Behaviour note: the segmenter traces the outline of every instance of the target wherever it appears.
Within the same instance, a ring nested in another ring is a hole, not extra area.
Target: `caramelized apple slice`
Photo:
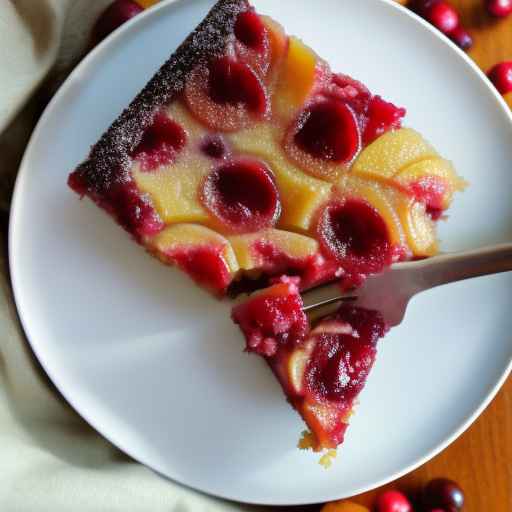
[[[435,255],[438,251],[438,245],[436,235],[435,222],[429,214],[424,203],[419,202],[408,194],[397,192],[394,196],[394,205],[404,230],[406,236],[407,244],[415,257],[425,257]]]
[[[438,155],[434,148],[416,131],[408,128],[402,128],[402,129],[385,133],[362,151],[352,167],[352,172],[362,175],[379,179],[390,179],[401,170],[410,165],[425,159],[438,157]]]
[[[265,124],[261,124],[253,128],[230,135],[229,139],[234,149],[245,154],[254,155],[260,157],[267,162],[274,173],[276,183],[280,192],[282,207],[282,212],[278,224],[279,228],[305,231],[309,229],[315,213],[319,206],[325,202],[329,196],[332,185],[317,179],[304,173],[290,162],[283,154],[280,146],[281,132],[274,127]]]
[[[164,262],[175,265],[188,274],[199,284],[219,294],[223,294],[232,280],[233,276],[239,269],[234,253],[227,239],[206,227],[194,224],[177,224],[166,228],[152,240],[150,246],[157,256]]]
[[[452,164],[448,161],[442,158],[432,158],[409,166],[395,175],[393,181],[398,184],[417,198],[420,202],[424,202],[430,212],[442,212],[448,208],[456,191],[460,191],[464,189],[467,184],[457,174]]]
[[[253,232],[274,225],[280,214],[281,208],[278,190],[276,186],[271,172],[265,164],[258,160],[246,158],[238,158],[224,163],[212,171],[206,178],[203,184],[201,195],[201,200],[206,209],[217,219],[222,227],[234,233],[242,233]]]
[[[318,254],[319,248],[318,242],[313,238],[292,232],[274,229],[268,229],[257,233],[234,236],[229,238],[241,269],[245,270],[262,269],[267,272],[273,270],[275,274],[280,271],[284,272],[290,267],[297,268],[308,259]]]
[[[288,38],[283,27],[278,22],[267,16],[262,15],[260,17],[268,32],[270,52],[270,68],[268,81],[271,82],[277,77],[277,73],[288,51]]]
[[[352,109],[343,101],[329,99],[316,102],[303,111],[288,133],[285,148],[290,158],[309,174],[326,180],[335,181],[341,173],[346,172],[349,166],[361,148],[361,137],[357,119]]]
[[[208,127],[215,130],[224,131],[235,131],[252,124],[257,120],[264,118],[268,111],[269,105],[266,88],[261,79],[249,64],[230,56],[224,56],[211,61],[208,66],[200,65],[193,70],[186,84],[184,94],[188,106],[198,119]]]
[[[286,122],[294,118],[298,110],[302,107],[314,88],[317,71],[317,64],[318,58],[315,53],[298,39],[294,37],[290,37],[288,43],[288,50],[282,66],[282,70],[279,79],[279,85],[274,95],[273,110],[274,114],[278,116]]]

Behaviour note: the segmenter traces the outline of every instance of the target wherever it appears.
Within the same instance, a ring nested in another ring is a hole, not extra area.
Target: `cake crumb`
[[[302,436],[298,443],[298,448],[302,450],[314,449],[315,444],[315,438],[314,434],[307,430],[306,430],[302,432]]]
[[[320,459],[318,463],[326,469],[330,468],[333,462],[337,455],[337,451],[334,449],[330,449],[332,450],[328,450]]]

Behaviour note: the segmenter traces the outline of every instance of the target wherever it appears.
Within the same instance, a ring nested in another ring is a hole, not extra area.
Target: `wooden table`
[[[389,486],[413,491],[433,477],[446,476],[459,482],[465,490],[467,503],[464,512],[512,512],[512,378],[509,378],[497,397],[472,427],[454,443],[437,457],[414,472]],[[474,37],[475,43],[469,55],[486,71],[498,61],[512,60],[512,14],[507,20],[494,20],[485,13],[483,0],[452,0],[452,4],[458,8],[463,21]],[[360,503],[370,505],[377,491],[359,497],[353,500]],[[510,93],[507,98],[512,106]]]

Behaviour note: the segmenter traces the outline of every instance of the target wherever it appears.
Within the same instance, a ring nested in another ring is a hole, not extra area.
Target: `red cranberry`
[[[486,0],[486,6],[487,10],[492,16],[499,17],[505,17],[512,13],[512,0]]]
[[[465,28],[459,25],[450,33],[450,37],[455,44],[457,44],[461,49],[465,50],[469,50],[473,45],[473,38]]]
[[[391,490],[383,493],[377,498],[376,505],[376,512],[412,512],[412,507],[409,501],[404,494],[398,491]]]
[[[209,136],[204,139],[201,144],[201,149],[205,155],[215,159],[219,159],[224,157],[227,152],[227,149],[224,142],[220,136],[213,135],[215,136]]]
[[[299,127],[294,139],[297,146],[314,157],[335,162],[347,162],[351,161],[359,149],[360,142],[359,137],[359,131],[355,117],[351,109],[343,102],[332,100],[327,100],[315,104],[304,112],[299,120]]]
[[[246,11],[238,15],[235,25],[234,30],[236,38],[249,48],[259,51],[264,51],[266,39],[265,37],[266,31],[265,27],[259,16],[253,11]]]
[[[457,512],[462,509],[464,502],[464,495],[462,490],[458,484],[450,480],[442,478],[432,480],[428,483],[423,492],[423,503],[426,508],[439,509],[449,512]]]
[[[194,279],[197,283],[210,289],[214,292],[222,295],[225,291],[231,280],[231,275],[228,267],[222,255],[222,247],[208,246],[203,247],[184,248],[171,251],[166,254],[175,264]]]
[[[408,7],[415,12],[421,16],[425,17],[428,9],[434,4],[439,2],[442,0],[409,0]]]
[[[266,227],[272,226],[278,218],[281,209],[278,191],[270,171],[263,162],[247,159],[239,159],[226,163],[209,174],[204,182],[201,200],[206,208],[229,229],[233,232],[251,232]]]
[[[323,249],[331,256],[339,262],[348,274],[369,274],[379,272],[386,266],[391,263],[392,255],[387,226],[378,212],[370,205],[363,200],[355,199],[349,199],[342,202],[334,202],[329,204],[320,215],[317,231]]]
[[[449,34],[457,28],[459,24],[459,17],[457,12],[448,2],[440,1],[431,5],[426,9],[425,18],[443,33]]]
[[[139,144],[131,155],[140,162],[142,170],[149,171],[163,165],[167,165],[173,162],[177,153],[183,148],[186,143],[186,133],[182,127],[162,113],[158,113],[154,118],[152,125],[145,131]]]
[[[305,380],[308,390],[318,396],[338,402],[350,402],[358,395],[365,385],[366,379],[373,365],[377,353],[376,344],[379,336],[374,337],[374,333],[384,334],[385,326],[381,316],[377,312],[349,306],[342,308],[331,318],[343,324],[355,319],[359,325],[359,329],[354,325],[350,324],[355,331],[351,334],[347,334],[331,332],[320,332],[316,336],[316,345],[305,372]]]
[[[250,67],[229,57],[223,57],[212,62],[210,66],[209,79],[209,88],[210,96],[215,103],[222,104],[241,104],[246,105],[248,109],[256,113],[264,113],[267,105],[266,97],[259,80]]]
[[[93,39],[95,43],[98,43],[124,23],[144,10],[139,4],[132,0],[115,0],[101,13],[93,28]]]
[[[512,91],[512,61],[505,61],[495,65],[488,73],[488,76],[500,93],[504,95],[505,94]]]
[[[384,133],[392,129],[397,129],[401,127],[401,122],[406,113],[406,109],[397,107],[393,104],[384,100],[379,96],[374,96],[369,103],[367,113],[367,121],[363,136],[363,144],[369,144]]]

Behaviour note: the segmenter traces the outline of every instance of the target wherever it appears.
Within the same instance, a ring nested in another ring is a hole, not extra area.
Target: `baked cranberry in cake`
[[[465,184],[452,167],[417,131],[402,126],[406,110],[389,102],[352,77],[335,71],[299,38],[288,35],[278,23],[256,11],[247,0],[220,0],[93,147],[87,159],[71,173],[68,182],[73,191],[94,201],[154,256],[186,273],[196,284],[221,298],[266,287],[232,312],[246,336],[248,350],[265,357],[281,384],[290,403],[298,410],[312,431],[308,442],[313,449],[334,448],[343,440],[349,415],[374,363],[377,340],[387,330],[378,313],[344,307],[312,328],[302,309],[301,291],[338,278],[341,287],[354,286],[396,261],[431,256],[437,252],[436,225]]]
[[[265,164],[256,160],[238,159],[226,163],[213,171],[207,176],[203,186],[201,197],[203,204],[220,223],[231,232],[249,232],[272,226],[276,221],[281,208],[277,189],[270,171]]]
[[[349,418],[358,395],[363,389],[376,357],[378,340],[384,336],[388,329],[381,315],[377,312],[343,304],[336,313],[323,319],[311,330],[303,309],[303,303],[299,293],[298,279],[283,278],[269,288],[253,295],[245,302],[235,307],[232,313],[233,320],[239,324],[246,338],[248,351],[257,353],[264,357],[280,382],[289,401],[304,419],[311,432],[307,437],[309,446],[316,451],[335,448],[343,441]]]
[[[299,294],[299,278],[283,277],[275,284],[269,288],[257,293],[248,301],[234,308],[232,314],[233,320],[239,324],[246,337],[247,344],[246,349],[251,352],[255,352],[263,356],[270,357],[276,354],[280,345],[296,345],[304,339],[308,331],[308,321],[305,314],[302,310],[302,300]]]

